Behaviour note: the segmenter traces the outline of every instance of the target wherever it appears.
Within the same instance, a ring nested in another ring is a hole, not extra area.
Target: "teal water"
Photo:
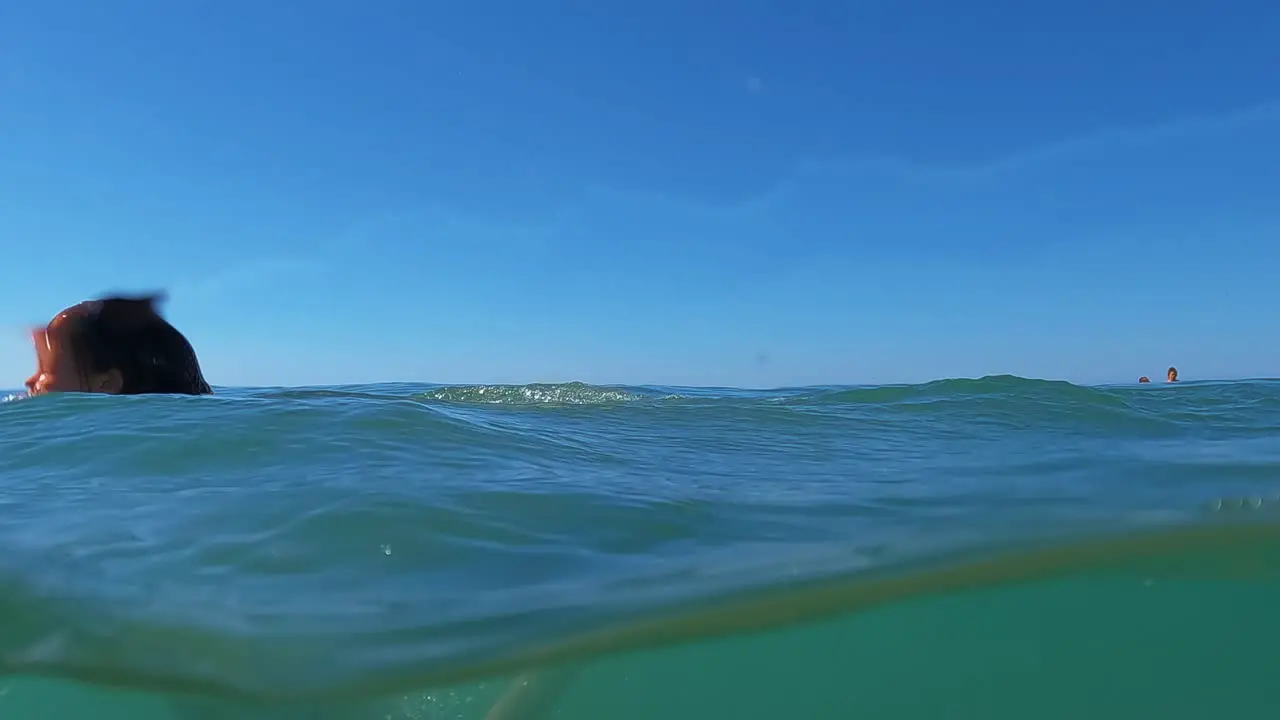
[[[67,396],[10,399],[0,409],[0,719],[39,718],[890,718],[1271,717],[1280,707],[1269,683],[1280,662],[1280,472],[1280,382],[1262,381],[1090,388],[1006,376],[911,386],[770,391],[569,385],[446,387],[407,384],[299,389],[228,389],[200,398]]]

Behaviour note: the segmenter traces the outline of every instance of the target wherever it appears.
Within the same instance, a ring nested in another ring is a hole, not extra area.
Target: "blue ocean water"
[[[212,397],[12,396],[0,414],[0,718],[336,718],[1015,718],[1271,716],[1280,704],[1268,688],[1280,654],[1280,522],[1280,381],[1257,381],[1095,388],[1005,376],[911,386],[802,388],[776,391],[565,385],[450,387],[402,384],[314,388],[219,389]]]

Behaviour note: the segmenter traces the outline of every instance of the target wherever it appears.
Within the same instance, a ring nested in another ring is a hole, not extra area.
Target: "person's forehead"
[[[80,318],[89,315],[92,311],[91,303],[81,303],[64,310],[58,313],[47,325],[47,329],[51,331],[55,331],[64,327],[75,318]]]

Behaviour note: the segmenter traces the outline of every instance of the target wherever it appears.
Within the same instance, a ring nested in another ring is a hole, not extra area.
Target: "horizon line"
[[[370,382],[345,382],[290,385],[268,384],[210,384],[214,390],[313,390],[401,385],[435,388],[517,387],[578,385],[595,388],[638,388],[739,391],[744,392],[776,392],[821,389],[861,389],[917,387],[952,381],[979,381],[997,379],[1012,379],[1038,383],[1063,383],[1084,388],[1109,388],[1145,385],[1157,386],[1226,383],[1270,382],[1280,381],[1280,377],[1210,377],[1187,380],[1180,379],[1173,384],[1163,380],[1140,384],[1137,380],[1088,383],[1073,382],[1065,379],[1028,377],[1005,373],[995,373],[981,376],[958,376],[915,382],[865,383],[822,383],[799,385],[760,386],[702,385],[647,383],[594,383],[582,381],[537,381],[521,383],[509,382],[444,382],[389,380]],[[0,390],[7,396],[27,394],[25,389],[10,388]]]

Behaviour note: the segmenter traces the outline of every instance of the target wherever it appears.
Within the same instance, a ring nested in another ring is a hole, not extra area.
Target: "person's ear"
[[[123,386],[123,380],[121,372],[117,369],[113,368],[105,372],[90,378],[90,392],[110,394],[119,394]]]

